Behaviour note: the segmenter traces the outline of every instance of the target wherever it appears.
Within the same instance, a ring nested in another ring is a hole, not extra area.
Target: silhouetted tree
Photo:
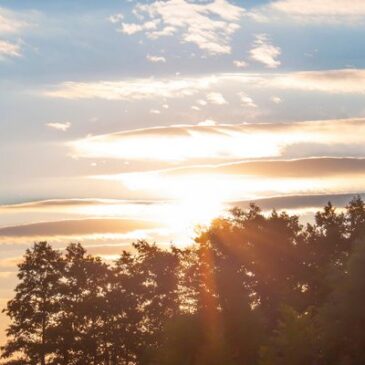
[[[280,318],[272,336],[268,340],[267,345],[261,346],[259,365],[309,365],[314,364],[319,356],[318,336],[316,331],[315,320],[311,312],[299,313],[290,307],[284,306],[281,311]]]
[[[356,247],[350,257],[344,271],[340,273],[337,270],[332,277],[332,283],[333,291],[327,301],[320,313],[321,328],[321,332],[323,336],[322,343],[324,350],[325,365],[334,363],[350,365],[365,364],[365,313],[364,309],[365,293],[365,240],[357,242]]]
[[[61,289],[61,282],[64,263],[60,254],[45,242],[34,243],[32,249],[27,249],[22,263],[18,264],[19,268],[18,277],[20,281],[15,290],[15,297],[9,301],[5,311],[12,321],[7,331],[8,342],[3,349],[2,357],[7,358],[14,356],[20,353],[22,357],[19,363],[28,364],[39,364],[44,365],[48,362],[47,358],[52,360],[52,355],[56,348],[56,334],[54,330],[54,324],[58,319],[58,314],[60,309]],[[10,360],[9,364],[14,363]]]
[[[7,332],[8,342],[2,349],[2,357],[7,365],[85,365],[243,365],[359,365],[365,363],[365,318],[363,307],[365,288],[365,203],[356,196],[340,213],[330,202],[315,217],[314,223],[302,226],[297,216],[273,210],[270,214],[263,214],[254,203],[247,211],[235,207],[227,217],[214,220],[208,228],[201,229],[193,245],[183,249],[173,247],[166,249],[144,241],[135,243],[130,251],[123,251],[114,264],[106,264],[100,258],[89,255],[81,244],[70,244],[63,253],[54,250],[45,242],[37,243],[26,251],[23,262],[19,266],[19,283],[5,311],[12,320]]]

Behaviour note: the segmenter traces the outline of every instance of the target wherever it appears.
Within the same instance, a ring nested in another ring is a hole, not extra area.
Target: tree
[[[108,337],[108,341],[110,344],[110,353],[111,365],[115,365],[121,362],[128,364],[136,361],[137,357],[144,349],[142,346],[144,334],[142,330],[143,310],[142,312],[143,298],[143,283],[145,279],[143,273],[139,270],[136,256],[129,252],[123,251],[119,258],[111,269],[109,278],[110,288],[106,296],[107,306],[109,315],[106,319],[105,325],[107,329]]]
[[[322,338],[322,344],[324,351],[325,364],[331,364],[336,363],[350,365],[356,365],[365,363],[365,314],[364,310],[365,292],[365,238],[356,243],[356,247],[350,257],[346,266],[346,270],[341,273],[335,272],[332,283],[333,291],[320,312],[320,318]]]
[[[14,299],[9,302],[5,311],[12,320],[7,332],[9,338],[2,355],[6,365],[84,365],[223,365],[333,365],[359,365],[365,363],[365,318],[363,307],[365,296],[365,203],[357,196],[347,206],[345,212],[338,212],[330,203],[316,214],[314,224],[301,225],[297,216],[273,210],[270,214],[263,214],[255,204],[247,210],[233,209],[227,217],[214,220],[208,228],[201,230],[193,245],[184,249],[171,248],[167,249],[139,240],[129,252],[123,251],[116,262],[107,264],[97,257],[89,255],[81,244],[70,244],[62,254],[45,242],[37,243],[27,251],[19,268],[19,281]]]
[[[143,314],[142,325],[144,334],[142,350],[139,356],[141,363],[150,363],[159,349],[162,342],[162,335],[165,324],[168,320],[179,313],[179,250],[174,248],[170,250],[164,250],[156,246],[155,244],[151,245],[144,241],[139,241],[133,245],[136,251],[136,257],[135,272],[142,280],[142,289],[140,293],[141,307]]]
[[[108,329],[105,325],[106,321],[109,316],[106,298],[109,284],[108,279],[109,270],[106,264],[102,262],[100,258],[87,255],[85,249],[79,244],[70,244],[66,249],[63,286],[62,287],[62,295],[60,299],[61,311],[57,325],[57,332],[59,341],[58,352],[61,364],[84,364],[85,362],[96,365],[104,361],[108,354],[107,333]]]
[[[290,307],[284,306],[281,310],[280,319],[277,326],[267,344],[262,346],[260,352],[260,360],[259,365],[310,365],[316,363],[319,356],[318,344],[318,335],[316,331],[315,321],[311,312],[299,313]]]
[[[24,364],[39,364],[44,365],[52,360],[53,354],[55,350],[55,339],[54,324],[57,319],[60,308],[60,290],[62,275],[64,264],[60,254],[56,251],[46,242],[40,242],[34,244],[31,249],[27,249],[22,263],[18,265],[19,269],[18,277],[20,281],[15,290],[15,297],[9,302],[5,311],[12,321],[7,331],[8,341],[4,347],[2,357],[7,358],[14,356],[20,352],[22,356],[22,360]],[[10,360],[9,364],[14,363]]]

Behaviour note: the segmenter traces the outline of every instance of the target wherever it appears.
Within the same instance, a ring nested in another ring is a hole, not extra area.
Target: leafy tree
[[[110,288],[106,297],[109,315],[106,319],[105,326],[107,328],[108,338],[110,345],[110,360],[111,365],[119,364],[121,362],[127,364],[136,361],[137,356],[145,349],[142,347],[144,334],[142,330],[143,310],[142,312],[143,298],[143,283],[145,279],[144,275],[140,271],[138,267],[137,257],[129,252],[124,251],[111,269],[109,278]]]
[[[193,245],[184,249],[165,249],[144,241],[137,241],[130,252],[123,251],[117,261],[108,265],[99,258],[89,255],[81,244],[70,244],[63,253],[54,250],[45,242],[36,243],[26,251],[23,262],[19,266],[19,279],[14,298],[9,302],[5,311],[11,318],[7,343],[2,349],[2,357],[7,365],[81,365],[85,364],[98,365],[245,365],[359,365],[365,363],[365,319],[363,308],[365,285],[365,203],[356,196],[347,206],[345,211],[338,212],[330,202],[316,215],[314,223],[302,227],[297,216],[274,211],[265,216],[255,204],[246,211],[235,207],[227,217],[214,220],[209,228],[201,229]]]
[[[319,356],[319,350],[317,345],[318,341],[318,337],[313,316],[309,311],[301,314],[297,312],[291,307],[284,306],[281,311],[280,319],[272,337],[269,339],[268,344],[261,347],[260,354],[260,365],[306,365],[315,364]]]
[[[143,346],[141,346],[142,352],[139,354],[141,363],[148,363],[158,350],[162,340],[161,337],[166,321],[179,313],[179,302],[178,298],[179,290],[179,250],[173,248],[171,251],[163,250],[155,245],[151,245],[144,241],[138,241],[134,246],[136,253],[136,272],[138,276],[142,278],[141,305],[141,309],[143,313],[142,325],[144,334]]]
[[[62,290],[61,306],[62,310],[57,328],[59,334],[62,363],[66,364],[84,364],[86,360],[88,364],[100,364],[108,355],[108,345],[106,339],[105,319],[109,316],[106,303],[106,296],[108,289],[108,267],[99,258],[87,255],[85,249],[79,244],[72,244],[67,247],[65,258],[64,280]]]
[[[60,309],[61,284],[62,274],[64,263],[60,254],[56,251],[46,242],[40,242],[34,244],[31,249],[27,249],[22,263],[18,265],[19,269],[18,275],[19,283],[15,290],[15,297],[9,301],[5,311],[12,321],[7,331],[8,341],[4,347],[2,357],[5,358],[16,356],[17,353],[21,353],[22,358],[19,362],[25,364],[39,364],[44,365],[52,360],[52,355],[55,350],[56,338],[54,328],[54,324],[57,319],[58,313]],[[7,364],[15,364],[12,360]]]
[[[344,272],[340,273],[336,272],[333,276],[333,291],[320,313],[322,339],[322,343],[324,351],[325,364],[331,364],[336,363],[350,365],[356,365],[365,363],[365,314],[364,310],[365,292],[365,240],[357,242],[356,248],[349,259]]]

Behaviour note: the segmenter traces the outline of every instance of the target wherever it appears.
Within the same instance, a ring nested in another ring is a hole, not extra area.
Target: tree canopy
[[[141,241],[134,243],[132,251],[123,251],[113,264],[107,264],[99,258],[88,254],[81,244],[72,243],[61,253],[46,242],[38,242],[26,251],[18,273],[19,282],[15,290],[15,295],[4,310],[12,321],[7,331],[8,341],[2,349],[3,364],[116,365],[357,365],[365,364],[365,313],[363,309],[365,298],[365,203],[356,196],[344,210],[338,210],[329,203],[314,216],[313,224],[301,225],[298,217],[274,210],[266,216],[254,203],[246,210],[234,208],[227,217],[215,219],[209,227],[201,231],[191,246],[181,249],[174,247],[163,249],[159,245]]]

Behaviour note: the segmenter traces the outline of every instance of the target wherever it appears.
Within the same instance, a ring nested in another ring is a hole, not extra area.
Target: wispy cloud
[[[160,62],[164,63],[166,62],[166,58],[162,56],[158,56],[148,55],[145,57],[151,62],[156,63]]]
[[[24,19],[24,16],[22,16],[11,10],[0,7],[0,34],[4,35],[5,34],[19,33],[20,31],[29,26],[30,26],[30,23]]]
[[[236,32],[240,26],[239,21],[245,12],[243,8],[232,4],[226,0],[216,0],[206,3],[193,3],[186,0],[169,0],[165,1],[155,1],[149,4],[137,4],[133,12],[142,20],[136,23],[122,23],[120,31],[126,34],[131,35],[140,32],[145,32],[150,39],[156,39],[165,36],[171,36],[181,37],[181,43],[193,43],[209,54],[226,54],[231,52],[230,42],[232,34]]]
[[[58,130],[65,132],[66,131],[71,127],[71,123],[69,122],[50,122],[46,124],[47,127]]]
[[[359,93],[361,94],[365,92],[365,70],[361,69],[342,69],[338,70],[309,71],[301,72],[296,72],[284,74],[277,74],[267,79],[266,83],[272,87],[284,89],[289,89],[308,91],[316,91],[337,94],[354,93]]]
[[[20,47],[19,43],[14,43],[0,39],[0,60],[9,57],[20,57],[21,55],[21,45]],[[1,18],[0,21],[1,23]]]
[[[245,72],[225,74],[218,74],[189,77],[175,76],[163,78],[146,78],[124,79],[117,81],[77,82],[70,81],[55,85],[40,92],[43,96],[55,98],[75,99],[90,99],[123,100],[127,101],[147,99],[176,98],[199,95],[196,103],[203,106],[210,102],[223,104],[225,99],[220,90],[233,90],[238,87],[237,93],[243,86],[253,88],[287,90],[318,91],[318,92],[343,94],[348,93],[361,94],[365,92],[365,69],[340,69],[338,70],[304,71],[283,73],[253,73]],[[207,92],[210,100],[205,100],[206,96],[202,92]]]
[[[280,97],[276,96],[272,96],[271,99],[272,102],[276,104],[280,104],[282,101],[282,99]]]
[[[253,45],[253,47],[250,51],[250,55],[252,59],[263,64],[269,68],[276,68],[282,63],[278,59],[281,53],[281,49],[271,44],[269,37],[265,34],[256,35],[256,39]]]
[[[88,99],[97,98],[109,100],[134,100],[147,99],[157,97],[167,98],[189,96],[196,94],[200,91],[208,89],[217,82],[216,77],[211,76],[196,78],[182,78],[176,77],[168,79],[156,79],[152,78],[146,79],[128,79],[120,81],[81,82],[67,82],[63,83],[43,92],[44,96],[70,99]]]
[[[270,157],[288,157],[293,156],[294,152],[307,156],[320,156],[333,155],[333,153],[353,156],[356,149],[360,153],[364,153],[365,149],[360,146],[365,145],[365,119],[347,119],[326,121],[274,124],[242,124],[236,125],[228,124],[160,127],[134,130],[86,138],[75,141],[70,144],[73,154],[80,157],[99,158],[110,158],[138,160],[179,161],[202,159],[210,160],[223,159],[244,159]]]
[[[358,175],[365,175],[365,158],[337,158],[321,157],[319,158],[309,158],[285,160],[271,160],[249,161],[231,163],[214,165],[202,165],[176,168],[168,169],[162,172],[167,175],[172,175],[176,176],[194,174],[212,174],[235,175],[278,178],[285,178],[290,177],[294,178],[321,177],[326,177],[333,176],[344,177]]]
[[[242,60],[234,60],[233,63],[237,68],[244,68],[248,67],[248,63],[246,61]]]
[[[114,14],[108,17],[108,19],[111,23],[115,24],[123,20],[124,19],[124,15],[121,13],[116,13],[118,14]]]
[[[213,104],[222,105],[227,104],[227,102],[223,95],[220,93],[216,92],[212,92],[206,95],[206,100],[211,103]]]
[[[254,108],[257,108],[257,106],[253,99],[246,94],[247,93],[241,92],[237,94],[240,100],[242,106]]]
[[[142,24],[130,23],[122,23],[120,28],[119,31],[128,35],[132,35],[143,31],[151,31],[157,29],[158,23],[161,21],[157,20],[152,20],[154,21],[148,21]]]
[[[155,222],[142,220],[136,220],[113,218],[95,218],[93,219],[85,219],[67,220],[47,222],[33,223],[13,226],[1,227],[0,230],[0,237],[33,237],[62,236],[89,235],[96,234],[126,234],[134,231],[159,228],[162,225]]]
[[[293,19],[298,22],[337,23],[352,25],[358,22],[363,22],[365,19],[365,4],[363,0],[354,0],[350,1],[346,0],[313,0],[309,1],[305,0],[280,0],[278,1],[273,1],[268,5],[263,6],[256,11],[256,18],[259,20],[268,21],[273,20],[277,21],[279,17],[285,16]]]

